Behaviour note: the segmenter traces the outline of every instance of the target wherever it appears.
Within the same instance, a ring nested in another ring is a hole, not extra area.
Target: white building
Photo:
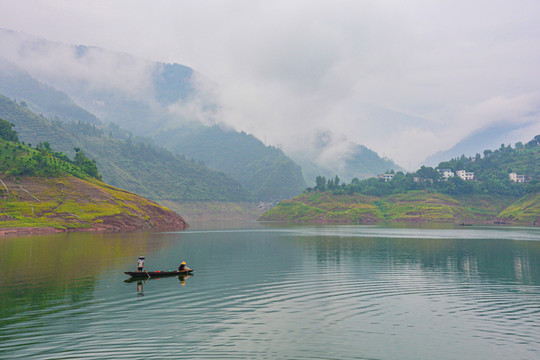
[[[451,169],[440,169],[438,170],[442,177],[446,180],[448,180],[449,177],[454,177],[454,171],[453,173]]]
[[[514,182],[517,183],[524,183],[525,181],[525,175],[519,175],[516,173],[509,173],[509,179]]]
[[[384,180],[386,182],[391,181],[393,178],[395,174],[387,173],[383,174],[379,174],[378,177],[378,178]]]
[[[474,172],[467,172],[464,170],[458,170],[457,172],[456,170],[456,175],[462,179],[463,180],[474,180]]]

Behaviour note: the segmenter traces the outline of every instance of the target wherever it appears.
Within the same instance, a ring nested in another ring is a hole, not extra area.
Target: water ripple
[[[12,313],[4,312],[0,329],[0,359],[137,359],[148,358],[247,359],[256,358],[333,359],[405,359],[428,358],[446,359],[467,358],[483,359],[502,358],[536,359],[540,357],[540,309],[539,248],[533,243],[495,242],[501,248],[477,248],[479,241],[449,241],[452,231],[442,232],[438,241],[396,240],[388,234],[396,231],[366,227],[360,231],[376,238],[353,237],[359,230],[353,227],[309,227],[284,231],[206,232],[203,239],[200,232],[174,234],[164,251],[152,254],[154,263],[170,264],[177,260],[177,254],[190,254],[190,260],[200,267],[192,277],[154,279],[125,283],[122,271],[129,258],[93,277],[79,276],[48,288],[53,279],[12,280],[3,287],[23,299],[29,291],[32,302],[10,303]],[[404,237],[430,238],[433,231],[404,230]],[[530,237],[531,230],[519,230],[515,237]],[[488,235],[472,235],[476,239],[485,239]],[[247,237],[238,240],[230,235]]]

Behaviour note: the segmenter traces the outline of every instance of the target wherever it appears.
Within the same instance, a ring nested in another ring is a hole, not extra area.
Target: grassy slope
[[[530,194],[520,199],[505,209],[497,216],[499,221],[506,223],[521,224],[533,224],[540,225],[540,192],[535,194]]]
[[[268,211],[261,216],[260,220],[288,221],[329,222],[403,221],[429,221],[463,223],[491,223],[497,218],[504,219],[515,219],[514,223],[531,223],[530,219],[540,213],[538,206],[539,195],[518,201],[514,198],[483,195],[461,196],[451,196],[443,194],[420,191],[411,192],[383,197],[375,197],[356,194],[352,195],[333,195],[329,192],[306,193],[291,200],[282,201],[274,208]],[[531,204],[524,211],[524,204]]]
[[[118,228],[134,229],[139,228],[151,228],[159,224],[164,225],[168,217],[171,222],[176,221],[180,218],[166,208],[136,194],[113,187],[94,179],[80,179],[70,175],[54,178],[31,177],[7,178],[1,173],[2,180],[5,186],[1,185],[0,212],[0,228],[19,228],[32,227],[37,228],[72,229],[87,229],[91,228],[107,230]]]

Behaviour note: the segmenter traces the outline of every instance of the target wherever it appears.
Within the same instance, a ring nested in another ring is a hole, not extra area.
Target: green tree
[[[0,119],[0,138],[1,138],[8,141],[19,142],[19,140],[18,135],[16,131],[12,129],[15,125],[11,123],[2,119]]]
[[[421,168],[416,172],[417,176],[423,179],[433,179],[431,180],[436,181],[440,178],[440,174],[438,171],[431,167],[421,166]]]
[[[79,147],[74,148],[76,154],[74,160],[75,165],[79,166],[83,171],[94,178],[101,179],[101,176],[98,171],[97,165],[94,159],[91,160],[87,158],[84,152]]]
[[[36,146],[36,150],[37,149],[45,153],[53,153],[53,151],[49,143],[47,142],[41,142]]]
[[[314,189],[317,191],[322,191],[320,192],[326,191],[326,178],[323,176],[317,176],[316,179],[316,185]]]
[[[326,184],[328,190],[333,190],[335,187],[334,179],[328,179],[327,184],[327,186]]]

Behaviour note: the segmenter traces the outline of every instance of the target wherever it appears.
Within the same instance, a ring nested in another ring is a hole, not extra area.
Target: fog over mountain
[[[156,91],[152,81],[153,61],[183,64],[195,70],[192,77],[197,96],[167,106],[168,111],[179,113],[186,122],[193,119],[211,124],[219,121],[254,135],[290,154],[306,151],[306,145],[314,143],[321,132],[330,131],[337,142],[321,159],[341,160],[347,154],[336,150],[354,148],[346,144],[362,144],[410,169],[431,154],[450,148],[474,132],[497,123],[515,125],[512,142],[525,139],[540,131],[538,112],[540,105],[539,75],[540,45],[540,2],[531,0],[505,1],[418,1],[405,2],[386,0],[374,2],[343,1],[337,2],[232,1],[222,2],[160,1],[70,2],[54,1],[5,2],[0,13],[0,26],[68,44],[85,45],[85,63],[93,65],[88,71],[65,59],[77,60],[76,53],[66,57],[59,48],[40,59],[28,57],[22,64],[28,69],[77,74],[88,93],[102,91],[103,80],[113,79],[115,87],[124,91],[125,98],[112,100],[128,104],[130,100]],[[94,46],[137,56],[102,57]],[[13,48],[3,47],[2,57],[11,57]],[[165,106],[157,100],[147,102],[146,107]],[[32,51],[19,50],[18,56],[26,56]],[[90,69],[108,69],[98,75]],[[177,118],[167,118],[173,127]],[[130,76],[134,69],[140,76]]]
[[[493,124],[485,128],[480,129],[474,132],[459,142],[454,146],[447,150],[438,152],[426,158],[423,162],[426,166],[437,166],[440,162],[459,157],[462,155],[473,157],[478,153],[482,154],[484,152],[479,149],[495,149],[500,148],[501,144],[514,146],[516,142],[525,140],[531,134],[527,134],[528,129],[525,124],[523,129],[513,123],[508,123],[502,122]]]
[[[30,75],[67,93],[81,105],[105,121],[111,121],[140,134],[146,134],[158,124],[162,126],[167,123],[184,122],[207,120],[200,95],[189,85],[196,82],[196,77],[191,69],[180,65],[164,64],[135,57],[127,54],[108,51],[96,47],[72,46],[17,32],[0,30],[0,45],[4,50],[1,56],[22,71],[27,71]],[[162,88],[167,76],[172,76],[176,88],[169,86],[166,94]],[[171,102],[170,97],[174,97],[177,101]]]
[[[152,137],[159,143],[166,143],[170,149],[177,149],[173,141],[184,141],[182,133],[204,125],[220,124],[225,132],[235,130],[225,124],[226,116],[218,97],[219,86],[188,67],[178,64],[166,64],[137,58],[126,54],[112,52],[93,47],[67,45],[17,32],[0,29],[0,45],[7,50],[4,58],[0,58],[0,90],[5,94],[14,98],[23,98],[32,102],[31,106],[47,100],[40,99],[32,88],[43,86],[29,75],[66,92],[85,108],[106,122],[112,122],[139,135]],[[332,176],[339,174],[346,179],[370,177],[387,169],[400,169],[393,162],[380,159],[374,152],[349,140],[342,134],[334,134],[330,129],[314,133],[296,134],[300,142],[292,146],[278,142],[277,147],[287,149],[302,166],[309,183],[318,175]],[[208,158],[181,146],[183,153],[208,163]],[[38,107],[36,111],[52,116],[58,114]],[[166,135],[179,134],[172,139]],[[50,65],[55,63],[61,63],[60,67]],[[61,70],[71,66],[71,70]]]

